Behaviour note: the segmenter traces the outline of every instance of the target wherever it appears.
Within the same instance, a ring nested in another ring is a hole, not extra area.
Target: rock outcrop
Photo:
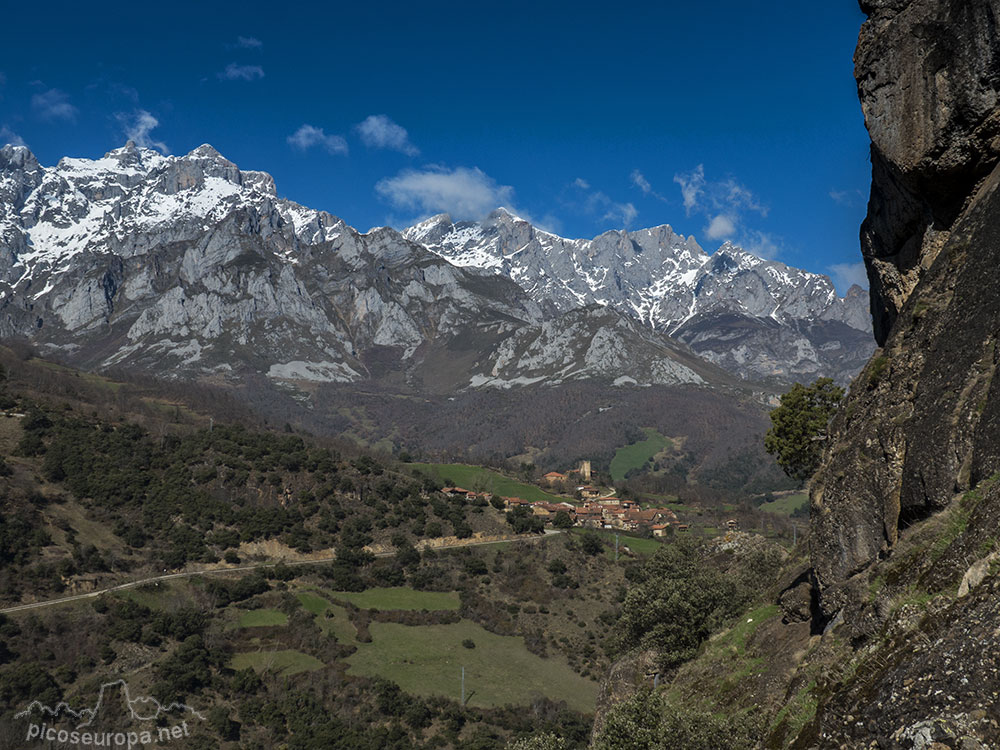
[[[1000,157],[1000,40],[996,20],[1000,5],[990,0],[862,0],[861,7],[869,16],[860,36],[855,58],[859,95],[872,143],[873,180],[868,216],[861,231],[862,249],[869,272],[876,340],[884,345],[893,324],[924,271],[929,268],[974,191],[976,184],[990,173]]]
[[[855,61],[860,95],[872,141],[873,183],[869,213],[862,230],[862,245],[869,268],[877,336],[884,347],[857,379],[835,423],[827,459],[813,484],[813,558],[823,587],[835,587],[892,550],[900,529],[948,505],[952,498],[1000,468],[1000,441],[996,429],[1000,403],[993,377],[997,360],[995,342],[1000,326],[1000,288],[995,271],[1000,263],[1000,171],[996,168],[1000,152],[1000,63],[997,21],[1000,3],[980,1],[918,0],[911,2],[862,2],[870,16],[862,29]],[[837,598],[827,591],[827,612],[837,610]]]
[[[808,570],[799,561],[787,571],[753,665],[730,666],[725,681],[672,679],[666,694],[686,705],[704,703],[720,714],[752,712],[765,718],[757,748],[808,750],[983,750],[1000,747],[1000,390],[996,372],[1000,359],[1000,166],[997,124],[1000,110],[1000,58],[997,46],[1000,0],[862,0],[869,17],[861,31],[856,59],[860,94],[872,140],[873,191],[861,237],[872,286],[879,350],[858,376],[833,421],[823,463],[812,482]],[[718,666],[708,647],[683,670],[700,677]],[[758,668],[786,660],[792,664],[773,684],[760,684]],[[737,622],[716,641],[728,643],[750,620]]]

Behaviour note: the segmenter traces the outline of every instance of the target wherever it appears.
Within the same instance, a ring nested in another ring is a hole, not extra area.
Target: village
[[[479,492],[458,487],[444,487],[441,492],[451,497],[462,496],[469,500],[486,500],[507,512],[525,508],[544,522],[547,527],[577,527],[608,530],[617,530],[660,538],[677,532],[681,533],[690,531],[690,524],[682,523],[674,511],[663,507],[642,507],[647,504],[633,499],[619,497],[613,488],[603,488],[591,484],[592,475],[591,462],[584,460],[578,468],[567,473],[552,471],[542,476],[540,483],[550,489],[565,495],[572,491],[575,502],[565,501],[555,502],[540,500],[532,501],[518,497],[500,497],[503,506],[496,502],[496,496],[488,492]],[[726,522],[726,530],[738,530],[739,524],[734,518]]]

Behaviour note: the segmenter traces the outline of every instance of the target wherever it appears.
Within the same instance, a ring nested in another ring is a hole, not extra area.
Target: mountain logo
[[[92,708],[75,709],[63,700],[53,707],[36,700],[13,717],[28,722],[25,742],[27,747],[34,743],[57,743],[61,746],[78,747],[139,748],[191,736],[189,722],[204,721],[204,715],[188,705],[174,701],[165,705],[152,696],[133,696],[126,681],[120,679],[101,685],[97,700]]]

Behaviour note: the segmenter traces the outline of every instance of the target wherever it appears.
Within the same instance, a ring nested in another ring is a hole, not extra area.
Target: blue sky
[[[182,154],[207,141],[243,168],[269,171],[283,196],[330,212],[362,230],[387,223],[399,227],[439,210],[472,219],[501,203],[565,237],[591,237],[605,230],[668,224],[712,251],[728,238],[764,256],[834,276],[842,293],[849,281],[863,280],[857,239],[869,185],[868,142],[856,96],[851,57],[863,16],[854,3],[801,0],[779,4],[724,0],[713,2],[516,2],[512,3],[427,2],[145,4],[87,3],[18,4],[5,10],[6,37],[0,53],[0,141],[24,141],[46,165],[65,155],[97,157],[129,137],[169,153]]]

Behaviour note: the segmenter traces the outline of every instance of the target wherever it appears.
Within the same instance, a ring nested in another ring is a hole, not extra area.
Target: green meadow
[[[618,449],[610,464],[610,474],[613,482],[622,482],[629,471],[641,468],[659,452],[674,445],[674,441],[651,428],[643,428],[646,439]]]
[[[492,470],[477,466],[458,464],[415,463],[411,465],[429,473],[441,481],[446,479],[467,490],[487,492],[504,497],[518,497],[531,501],[563,502],[567,499],[549,493],[536,486],[517,481]]]
[[[471,706],[492,707],[510,704],[527,705],[534,696],[547,696],[556,700],[564,700],[573,709],[587,713],[594,712],[598,685],[574,672],[565,661],[555,657],[544,659],[529,652],[520,637],[496,635],[471,622],[464,620],[455,624],[411,627],[394,623],[371,622],[372,643],[357,643],[358,651],[349,657],[350,673],[368,676],[379,676],[397,683],[404,691],[419,695],[441,695],[460,700],[462,670],[464,666],[467,704]],[[462,641],[471,641],[475,647],[467,648]]]

